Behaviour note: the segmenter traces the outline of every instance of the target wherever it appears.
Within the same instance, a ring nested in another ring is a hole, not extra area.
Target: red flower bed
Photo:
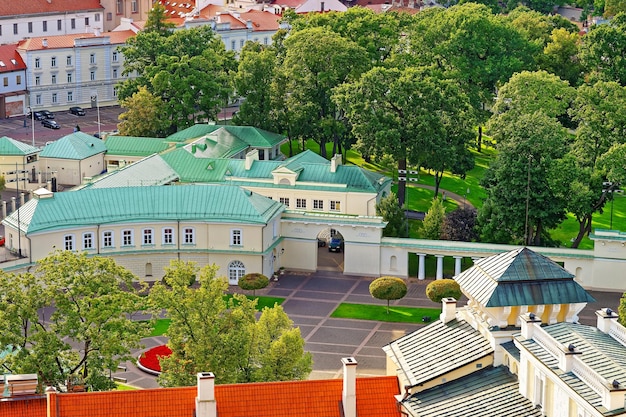
[[[159,361],[159,357],[169,357],[172,353],[171,349],[165,345],[160,345],[155,347],[148,350],[141,355],[139,359],[139,363],[144,367],[153,371],[160,372],[161,368]]]

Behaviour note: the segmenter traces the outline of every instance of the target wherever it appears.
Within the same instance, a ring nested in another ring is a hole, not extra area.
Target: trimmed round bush
[[[383,276],[373,281],[369,287],[370,294],[375,298],[383,300],[387,300],[387,313],[389,313],[389,301],[403,298],[407,293],[407,285],[401,278],[389,276]]]
[[[269,278],[261,273],[249,273],[241,277],[238,281],[238,286],[245,290],[252,290],[254,296],[256,290],[266,288],[269,284]]]
[[[459,284],[455,280],[451,279],[441,279],[431,282],[426,288],[426,296],[432,301],[436,303],[441,303],[441,299],[451,297],[458,300],[462,295],[462,293]]]

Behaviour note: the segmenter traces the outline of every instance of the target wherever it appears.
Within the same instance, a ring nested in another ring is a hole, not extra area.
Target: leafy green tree
[[[422,222],[422,234],[425,239],[440,239],[445,216],[445,208],[441,199],[437,197],[438,198],[433,199],[431,205]]]
[[[626,86],[626,13],[620,13],[612,19],[610,23],[601,25],[595,25],[591,27],[589,31],[582,39],[578,56],[583,66],[591,80],[613,81],[618,82],[621,86]]]
[[[455,280],[451,279],[441,279],[430,282],[427,286],[426,289],[426,296],[432,301],[436,303],[441,303],[442,298],[448,298],[452,297],[458,300],[462,295],[462,293],[459,284]]]
[[[149,323],[133,320],[133,315],[144,308],[144,302],[138,292],[144,288],[135,289],[136,279],[129,271],[117,265],[110,257],[92,257],[68,251],[58,251],[39,262],[35,273],[16,275],[0,272],[0,346],[13,346],[16,350],[2,359],[3,365],[13,373],[37,373],[43,383],[63,390],[70,376],[79,375],[90,390],[106,390],[115,386],[109,375],[111,369],[116,369],[119,363],[132,359],[130,350],[140,348],[140,339],[148,335],[151,327]],[[55,306],[50,315],[46,317],[41,308]]]
[[[286,53],[285,58],[278,70],[278,75],[285,83],[284,87],[286,96],[284,103],[291,111],[293,123],[291,135],[315,140],[319,144],[321,156],[326,156],[326,143],[334,143],[336,153],[341,152],[340,141],[346,130],[341,113],[331,98],[333,88],[344,83],[357,79],[371,65],[367,62],[365,49],[325,28],[312,28],[299,31],[289,36],[284,42]]]
[[[472,242],[478,240],[478,234],[476,228],[476,223],[477,211],[472,207],[462,207],[449,213],[445,217],[441,230],[441,239],[447,240]]]
[[[167,35],[175,28],[175,24],[168,21],[167,10],[164,5],[159,2],[154,2],[151,9],[148,13],[147,19],[145,23],[143,32],[155,32],[161,35]]]
[[[562,125],[554,118],[540,111],[528,114],[521,114],[499,128],[498,135],[501,139],[497,143],[498,155],[490,166],[482,182],[487,192],[487,198],[483,206],[479,211],[478,220],[481,232],[481,240],[502,243],[522,243],[528,245],[539,245],[548,238],[547,231],[557,226],[565,217],[565,209],[567,202],[567,191],[563,185],[569,180],[563,177],[559,160],[567,151],[568,135]]]
[[[626,1],[622,0],[605,0],[604,9],[604,14],[603,12],[604,17],[610,17],[615,16],[620,13],[626,13]]]
[[[137,92],[130,97],[120,101],[121,107],[128,110],[119,115],[120,122],[118,125],[120,135],[140,137],[165,137],[170,124],[168,120],[163,118],[163,114],[165,114],[165,105],[161,98],[150,93],[145,86],[140,86]]]
[[[387,300],[387,314],[389,314],[389,306],[390,300],[397,300],[403,298],[407,293],[407,284],[400,278],[389,276],[384,276],[374,280],[369,286],[369,290],[372,297],[382,300]]]
[[[449,169],[456,173],[463,173],[473,165],[467,149],[467,144],[473,122],[466,98],[455,80],[441,78],[433,68],[417,68],[411,67],[404,69],[376,67],[364,74],[359,80],[336,88],[333,98],[340,108],[344,109],[351,124],[353,134],[370,153],[380,155],[389,154],[396,160],[398,170],[406,170],[408,165],[429,167],[437,171],[437,187],[444,169]],[[405,203],[406,183],[400,182],[398,188],[398,198],[400,207]]]
[[[172,286],[176,282],[186,282],[189,287],[197,281],[197,269],[195,264],[176,259],[170,261],[170,264],[163,269],[165,273],[162,281],[167,286]]]
[[[263,289],[269,285],[269,278],[261,273],[248,273],[241,277],[238,281],[238,286],[244,290],[253,290],[253,296],[255,296],[255,291],[258,289]]]
[[[150,291],[150,299],[155,309],[164,309],[171,320],[168,330],[169,346],[173,353],[170,357],[161,359],[162,373],[159,377],[159,383],[164,386],[176,386],[195,385],[195,374],[211,369],[216,374],[217,383],[240,383],[288,376],[292,379],[305,379],[311,371],[312,363],[310,354],[303,352],[304,344],[298,329],[293,329],[293,325],[281,309],[265,309],[257,323],[255,307],[256,303],[241,294],[235,294],[230,298],[225,297],[228,286],[226,279],[217,276],[217,267],[213,265],[200,269],[192,262],[187,262],[186,270],[191,268],[198,277],[199,288],[193,289],[188,286],[188,273],[172,274],[169,287],[157,282]],[[290,352],[282,358],[278,352]],[[268,370],[261,370],[261,366],[268,366]]]
[[[393,193],[390,194],[382,198],[376,206],[376,211],[377,215],[382,217],[387,224],[383,230],[383,236],[396,237],[408,237],[408,225],[405,211],[403,209],[398,203],[397,196]]]
[[[558,76],[562,79],[569,82],[570,86],[578,86],[582,81],[583,68],[578,59],[578,46],[580,42],[580,35],[570,32],[563,28],[553,29],[550,39],[543,51],[543,55],[539,56],[539,64],[541,68]]]
[[[549,43],[552,32],[557,29],[564,29],[567,33],[578,34],[579,28],[573,23],[559,15],[550,15],[533,10],[526,6],[518,6],[507,15],[502,17],[507,21],[523,35],[528,40],[537,47],[537,52],[540,52]]]

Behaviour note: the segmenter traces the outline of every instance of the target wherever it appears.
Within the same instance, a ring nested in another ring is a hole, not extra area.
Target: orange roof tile
[[[226,10],[224,7],[212,4],[210,4],[203,8],[200,12],[200,16],[204,18],[211,18],[217,15],[218,12],[223,12]]]
[[[297,417],[301,416],[330,417],[337,417],[341,415],[339,406],[342,395],[342,379],[220,385],[215,387],[215,395],[219,417]],[[112,415],[120,417],[192,417],[195,407],[196,387],[88,393],[60,394],[52,396],[56,402],[54,409],[59,411],[49,417],[81,417],[87,415],[94,417],[108,417]],[[357,412],[359,417],[400,417],[394,396],[399,394],[398,381],[396,377],[373,377],[356,379]],[[27,414],[36,417],[40,414]]]
[[[101,33],[99,37],[92,33],[71,34],[55,36],[39,37],[35,37],[23,40],[18,43],[17,49],[30,51],[37,50],[63,48],[69,48],[74,47],[75,39],[83,39],[103,37],[110,37],[110,44],[122,44],[129,38],[136,35],[132,30],[126,30],[124,31],[117,31]],[[44,48],[43,43],[44,38],[47,42],[48,46]]]
[[[251,10],[247,12],[241,13],[241,19],[244,21],[250,20],[252,23],[253,31],[270,31],[279,29],[279,22],[282,17],[269,12],[255,10]]]
[[[83,0],[79,1],[73,0],[41,0],[11,1],[5,0],[0,2],[0,16],[14,17],[18,15],[27,14],[50,14],[57,13],[74,12],[90,10],[100,10],[104,9],[99,0]]]
[[[19,70],[25,70],[26,66],[21,57],[17,51],[17,44],[9,44],[5,45],[0,45],[0,72],[9,72]]]

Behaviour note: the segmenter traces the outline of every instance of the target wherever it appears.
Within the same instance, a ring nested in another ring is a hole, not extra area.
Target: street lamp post
[[[34,125],[34,113],[33,108],[29,106],[28,108],[30,112],[31,116],[31,122],[32,140],[32,146],[35,147],[35,135],[34,130],[35,132]]]

